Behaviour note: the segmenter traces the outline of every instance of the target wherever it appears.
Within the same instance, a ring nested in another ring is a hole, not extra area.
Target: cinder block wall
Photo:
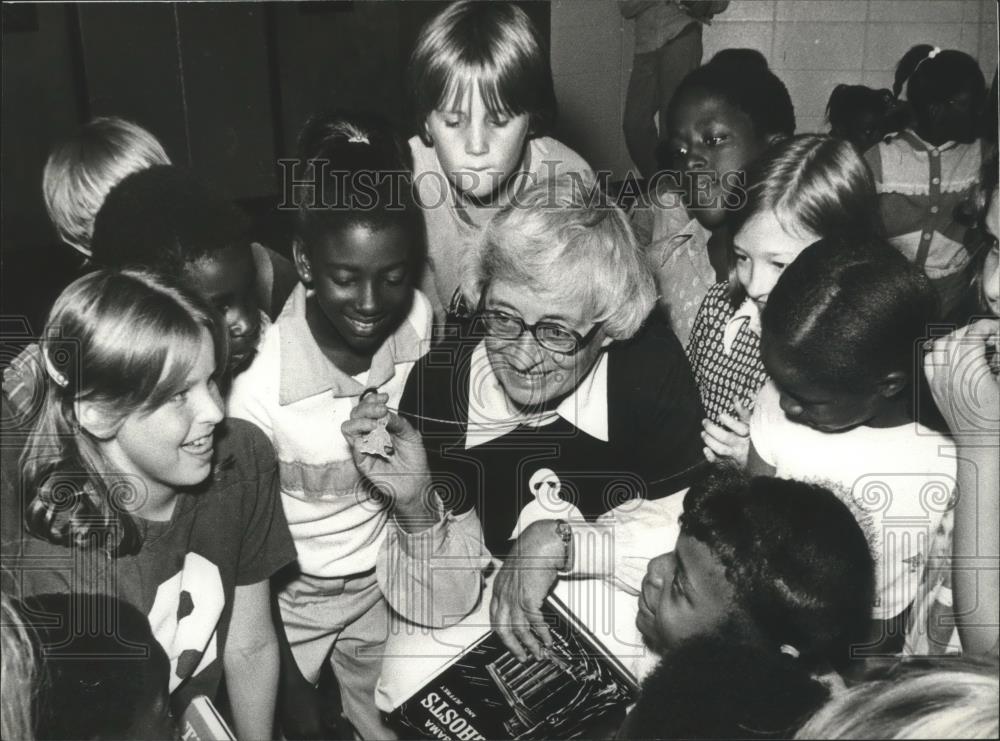
[[[997,68],[997,3],[993,0],[735,0],[704,32],[705,60],[722,48],[748,47],[760,50],[789,89],[795,105],[799,132],[825,131],[824,110],[830,92],[837,83],[865,84],[874,87],[891,87],[894,65],[910,46],[924,42],[965,51],[980,61],[988,84]],[[552,63],[560,109],[559,136],[580,151],[597,168],[611,170],[620,178],[631,168],[621,132],[621,116],[633,53],[633,21],[622,19],[616,0],[552,0]]]

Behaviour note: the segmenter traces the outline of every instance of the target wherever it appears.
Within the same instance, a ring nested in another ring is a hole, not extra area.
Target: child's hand
[[[734,397],[734,407],[735,415],[724,413],[719,416],[720,424],[716,424],[707,418],[703,420],[702,438],[706,446],[703,451],[707,460],[714,462],[721,460],[731,460],[741,468],[745,468],[748,460],[750,440],[749,431],[750,412],[745,404]]]
[[[1000,384],[989,368],[986,349],[986,341],[1000,330],[1000,320],[984,319],[959,329],[947,336],[933,340],[931,351],[924,357],[924,370],[935,401],[957,442],[989,435],[994,439],[1000,426]]]
[[[353,458],[359,470],[378,490],[392,499],[394,508],[398,514],[408,515],[413,510],[423,511],[423,506],[432,504],[423,500],[430,495],[430,477],[427,459],[421,436],[407,421],[390,412],[387,406],[388,394],[368,394],[351,412],[350,418],[342,424],[342,431],[352,450]],[[366,454],[358,449],[361,439],[379,426],[379,420],[388,417],[386,428],[393,443],[393,454],[385,457]]]

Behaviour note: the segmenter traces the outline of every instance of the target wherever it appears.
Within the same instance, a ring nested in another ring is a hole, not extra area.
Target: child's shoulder
[[[895,448],[899,455],[916,460],[922,460],[942,458],[954,459],[955,446],[951,438],[947,434],[937,431],[918,422],[912,423],[893,428],[889,434],[895,443]]]
[[[531,171],[547,177],[578,173],[585,175],[590,182],[594,179],[593,170],[587,161],[570,147],[551,137],[536,137],[530,140],[531,154]]]
[[[713,307],[717,306],[723,308],[728,315],[734,314],[735,310],[732,305],[729,295],[729,286],[728,282],[722,281],[714,284],[709,288],[702,303]]]
[[[412,157],[414,174],[438,169],[438,159],[433,145],[427,145],[418,135],[414,135],[408,140],[408,144]]]
[[[257,346],[256,353],[249,365],[234,378],[232,387],[234,392],[239,388],[241,394],[248,385],[262,388],[262,384],[266,384],[266,379],[277,376],[280,370],[281,358],[281,326],[277,320],[267,326]]]
[[[40,345],[33,342],[20,352],[2,372],[2,392],[14,412],[19,416],[13,426],[19,426],[17,422],[29,422],[28,418],[21,421],[20,415],[30,416],[44,387],[43,357]]]
[[[659,310],[653,309],[636,335],[629,339],[612,343],[608,351],[610,357],[614,359],[613,367],[625,371],[630,377],[639,374],[646,374],[659,379],[665,379],[674,368],[687,365],[687,360],[680,342],[667,320]]]
[[[238,479],[254,478],[260,474],[272,471],[276,466],[276,456],[272,443],[261,429],[250,421],[233,417],[227,417],[216,434],[215,442],[217,470],[212,474],[216,483],[226,482],[234,477]]]
[[[649,197],[649,208],[654,224],[654,231],[661,236],[672,236],[678,233],[693,233],[700,226],[688,210],[680,194],[661,185]]]

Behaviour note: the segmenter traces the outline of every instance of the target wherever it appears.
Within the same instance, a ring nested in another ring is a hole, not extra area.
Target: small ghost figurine
[[[393,440],[387,429],[389,418],[388,413],[381,418],[377,420],[375,428],[361,438],[357,446],[359,452],[388,459],[394,452]],[[364,401],[368,395],[378,393],[377,388],[369,387],[360,396],[359,403]]]
[[[562,488],[560,478],[550,469],[544,468],[536,471],[529,479],[529,486],[535,498],[522,508],[515,527],[510,537],[511,540],[515,539],[531,524],[536,521],[554,519],[575,520],[583,520],[582,514],[576,506],[565,500],[560,496]]]
[[[394,450],[391,436],[386,429],[388,421],[388,415],[376,421],[376,427],[359,441],[358,448],[359,452],[388,459],[393,454]]]

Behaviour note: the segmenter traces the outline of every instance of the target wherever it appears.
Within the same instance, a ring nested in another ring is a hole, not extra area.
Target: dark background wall
[[[46,216],[41,194],[41,175],[50,147],[92,116],[115,115],[135,121],[160,138],[174,162],[191,166],[248,208],[258,221],[264,239],[281,242],[282,228],[271,209],[278,193],[276,158],[291,155],[298,130],[311,113],[335,107],[378,112],[397,124],[405,135],[411,133],[403,96],[405,66],[420,26],[447,2],[404,2],[153,3],[3,4],[2,127],[0,131],[0,257],[3,273],[2,314],[26,316],[35,331],[50,303],[77,266],[72,250],[60,245]],[[548,41],[550,34],[549,2],[521,2]]]

